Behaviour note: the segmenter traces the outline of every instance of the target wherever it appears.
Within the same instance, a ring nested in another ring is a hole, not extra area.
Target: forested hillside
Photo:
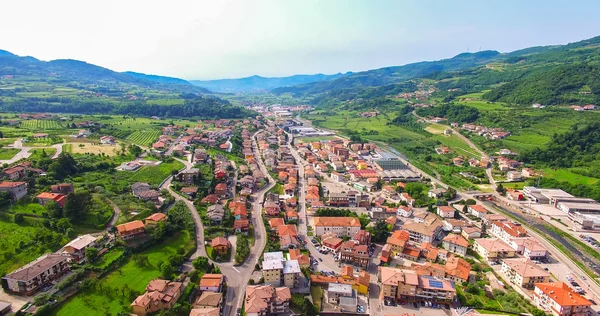
[[[269,77],[253,76],[244,78],[232,79],[208,80],[192,80],[191,83],[201,87],[203,87],[215,92],[226,93],[230,93],[249,92],[253,93],[260,92],[265,92],[278,87],[284,87],[315,82],[328,81],[350,75],[350,72],[343,74],[341,73],[329,75],[322,74],[308,75],[296,75],[285,77]]]
[[[402,66],[389,67],[355,73],[349,76],[343,77],[332,81],[320,82],[290,87],[273,89],[274,94],[290,93],[296,96],[304,96],[325,93],[335,94],[346,89],[362,88],[371,86],[378,87],[398,83],[409,79],[421,77],[438,72],[457,70],[470,68],[487,63],[498,58],[501,54],[496,51],[484,51],[476,53],[463,53],[451,58],[437,61],[413,63]]]
[[[546,68],[538,68],[528,72],[519,79],[513,80],[491,91],[483,96],[490,101],[498,101],[528,105],[534,103],[549,104],[553,105],[557,104],[584,103],[600,103],[600,65],[588,63],[578,63]]]

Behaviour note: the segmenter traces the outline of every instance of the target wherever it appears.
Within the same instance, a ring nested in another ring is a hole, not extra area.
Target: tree
[[[65,217],[72,219],[81,219],[85,213],[87,213],[92,203],[92,197],[90,193],[86,191],[75,193],[71,193],[68,195],[63,209]]]
[[[365,229],[369,224],[371,220],[367,214],[364,213],[359,216],[359,219],[361,226],[362,229]]]
[[[22,213],[16,213],[14,216],[14,221],[16,224],[20,224],[24,222],[24,214]]]
[[[99,253],[98,249],[93,247],[90,247],[85,250],[85,254],[87,261],[91,263],[95,262],[98,258]]]
[[[172,265],[168,262],[165,262],[161,264],[160,269],[162,276],[165,279],[171,279],[175,271],[175,270]]]
[[[318,311],[319,312],[316,307],[316,306],[313,305],[308,298],[304,298],[303,307],[302,305],[303,314],[309,316],[314,316],[318,315]]]
[[[56,219],[58,219],[63,217],[63,211],[61,207],[54,201],[48,201],[45,206],[46,209],[49,217]]]
[[[376,226],[368,227],[367,230],[371,235],[374,242],[382,242],[386,241],[390,234],[391,229],[390,228],[384,220],[378,220],[375,225]]]
[[[36,296],[35,296],[34,300],[34,304],[39,307],[40,306],[45,305],[50,299],[51,295],[48,293],[43,293]]]
[[[139,156],[142,152],[142,149],[138,146],[133,144],[128,147],[129,153],[135,157]]]
[[[70,223],[69,219],[65,218],[61,218],[56,224],[56,227],[60,232],[65,233],[68,229],[73,228],[71,223]]]
[[[193,267],[197,270],[201,270],[206,271],[206,270],[208,266],[208,258],[204,257],[199,257],[192,261],[192,263]]]
[[[502,183],[498,184],[498,185],[496,189],[496,193],[497,192],[501,194],[505,194],[506,190],[503,186],[503,184]]]

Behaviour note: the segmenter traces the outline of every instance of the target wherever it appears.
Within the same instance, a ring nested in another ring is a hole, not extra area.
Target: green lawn
[[[22,200],[7,209],[11,212],[17,213],[34,214],[40,216],[41,216],[43,211],[45,211],[45,207],[37,203],[28,203]]]
[[[167,163],[163,162],[158,166],[147,166],[143,167],[137,171],[131,173],[131,175],[129,178],[131,183],[136,182],[146,182],[152,185],[156,185],[160,184],[163,180],[169,176],[173,170],[179,170],[185,166],[183,164],[175,160],[171,162]]]
[[[312,285],[310,288],[310,292],[313,302],[313,303],[317,308],[317,310],[321,311],[321,301],[323,294],[323,290],[321,287]]]
[[[113,248],[106,252],[100,259],[96,261],[93,265],[97,267],[103,268],[109,265],[115,260],[122,256],[126,249],[122,248]]]
[[[51,157],[56,153],[56,149],[54,148],[44,148],[42,149],[32,149],[30,150],[31,156],[27,159],[41,159],[44,152],[47,157]]]
[[[551,168],[543,168],[543,173],[544,177],[554,178],[561,181],[567,181],[571,183],[578,184],[593,184],[597,183],[600,179],[585,176],[577,174],[572,172],[567,169],[557,169],[555,170]]]
[[[9,148],[0,148],[0,160],[8,160],[12,158],[20,151],[19,149]]]
[[[149,281],[160,276],[160,272],[157,266],[160,262],[164,262],[171,255],[177,253],[177,249],[183,249],[187,251],[193,247],[193,242],[191,234],[184,230],[183,232],[160,244],[154,246],[140,253],[148,257],[149,265],[143,267],[139,266],[132,260],[128,261],[125,265],[111,273],[106,277],[100,281],[102,286],[114,289],[120,289],[126,286],[139,294],[143,292]],[[129,299],[112,294],[105,294],[106,290],[102,291],[94,289],[76,295],[65,303],[59,306],[53,313],[53,315],[67,316],[86,315],[115,315],[120,312],[125,311],[131,302]]]

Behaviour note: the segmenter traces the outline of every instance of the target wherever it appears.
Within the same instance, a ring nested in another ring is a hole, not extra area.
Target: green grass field
[[[9,148],[0,148],[0,160],[7,160],[12,158],[20,151],[19,149]]]
[[[120,289],[126,286],[137,294],[141,294],[147,285],[152,279],[160,277],[160,272],[158,268],[158,264],[165,261],[170,255],[177,253],[178,249],[184,249],[186,252],[194,247],[192,237],[189,232],[184,231],[160,244],[154,246],[140,253],[148,257],[149,265],[141,267],[132,260],[130,260],[124,265],[111,273],[100,281],[101,285],[112,289]],[[94,289],[79,293],[57,308],[52,315],[68,316],[85,315],[115,315],[125,310],[132,301],[118,296],[105,294],[104,291]]]
[[[544,177],[549,177],[557,179],[563,181],[567,181],[571,183],[580,184],[593,184],[597,183],[600,179],[585,176],[577,174],[572,172],[567,169],[559,169],[555,170],[551,168],[546,168],[542,170]]]
[[[21,242],[25,245],[34,240],[36,234],[40,229],[41,221],[27,216],[22,224],[15,224],[13,221],[13,216],[0,211],[0,260],[0,274],[8,273],[21,266],[33,260],[43,254],[56,249],[48,249],[38,245],[28,246],[22,249],[18,249]],[[66,239],[61,242],[66,243]]]
[[[170,175],[172,170],[179,170],[185,166],[181,162],[175,161],[168,163],[163,162],[158,166],[147,166],[143,167],[137,171],[129,173],[132,175],[129,178],[131,183],[136,182],[146,182],[152,185],[158,185],[166,178]],[[124,171],[120,173],[125,173],[128,171]]]
[[[30,150],[31,156],[30,155],[29,159],[38,159],[42,157],[44,151],[47,157],[51,157],[56,153],[56,149],[54,148],[44,148],[42,149],[32,149]],[[65,146],[67,145],[62,145]]]

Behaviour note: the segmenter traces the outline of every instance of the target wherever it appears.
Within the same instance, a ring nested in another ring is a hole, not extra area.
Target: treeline
[[[444,105],[433,107],[425,108],[421,108],[416,111],[421,116],[428,116],[441,117],[446,118],[449,122],[469,123],[473,122],[479,118],[479,111],[475,108],[463,105],[449,104],[442,104]]]
[[[153,104],[147,104],[144,100],[126,101],[116,103],[87,100],[75,100],[67,98],[55,98],[51,99],[31,98],[26,98],[8,102],[0,102],[0,110],[11,112],[31,112],[66,113],[89,114],[115,114],[168,117],[196,117],[209,119],[228,118],[245,118],[251,116],[253,112],[244,108],[230,104],[228,101],[210,96],[196,96],[192,98],[185,99],[184,104],[167,105]]]
[[[583,102],[600,103],[600,66],[594,64],[582,63],[577,63],[548,68],[536,69],[530,71],[520,79],[511,81],[492,90],[484,95],[484,98],[491,101],[498,101],[528,105],[535,103],[547,104],[551,105],[577,103]],[[581,88],[586,88],[592,94],[578,94]]]

